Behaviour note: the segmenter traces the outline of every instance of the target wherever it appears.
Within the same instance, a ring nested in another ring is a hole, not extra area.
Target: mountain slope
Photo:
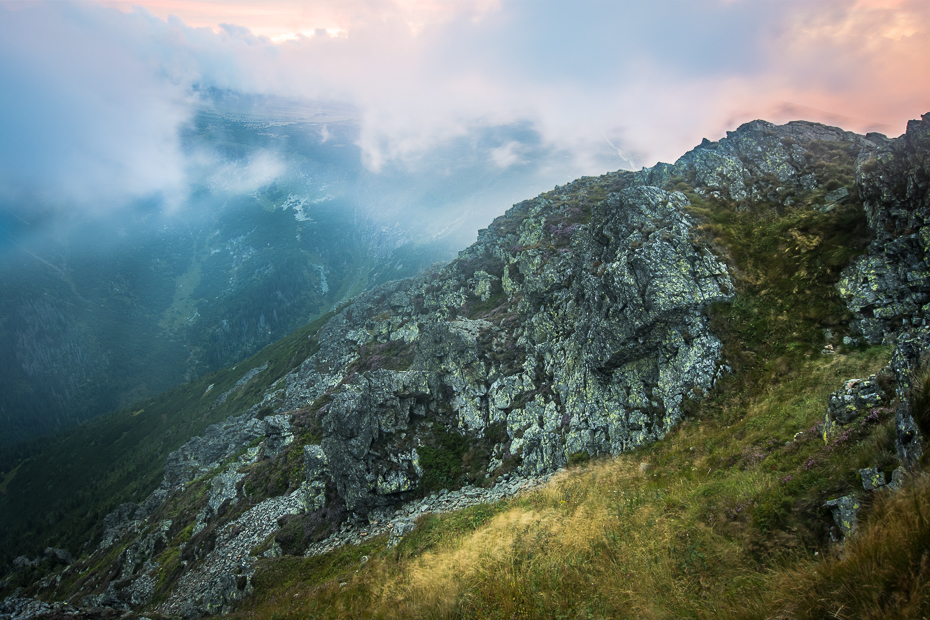
[[[673,164],[579,180],[513,207],[449,266],[364,293],[321,326],[305,359],[277,363],[259,395],[241,404],[238,415],[206,429],[170,455],[158,490],[107,515],[99,538],[80,561],[37,584],[35,567],[18,572],[8,582],[50,599],[187,617],[229,611],[241,603],[268,617],[295,606],[305,614],[524,617],[557,608],[568,614],[713,613],[733,595],[759,597],[766,570],[804,558],[851,534],[852,507],[872,504],[860,484],[906,486],[903,476],[920,462],[925,403],[917,398],[929,339],[922,329],[926,254],[922,233],[926,224],[930,119],[894,141],[801,122],[778,127],[756,120],[715,143],[706,142]],[[631,453],[559,479],[534,495],[504,499],[566,465]],[[441,518],[421,516],[489,501],[498,503]],[[239,374],[244,385],[268,370]],[[866,346],[878,338],[897,348]]]
[[[369,273],[383,262],[407,265],[398,275],[414,273],[432,262],[454,256],[446,239],[422,239],[398,224],[387,226],[371,217],[375,208],[359,193],[378,189],[366,186],[351,124],[330,124],[324,140],[319,125],[303,123],[245,122],[206,113],[198,115],[184,136],[185,149],[199,155],[200,169],[190,172],[195,182],[190,196],[172,209],[159,196],[126,207],[84,216],[76,212],[52,234],[41,230],[42,222],[23,224],[0,261],[0,277],[4,284],[0,302],[0,360],[5,371],[0,379],[0,446],[60,430],[105,412],[128,406],[183,382],[239,362],[369,286]],[[406,245],[401,256],[391,258],[394,249]]]

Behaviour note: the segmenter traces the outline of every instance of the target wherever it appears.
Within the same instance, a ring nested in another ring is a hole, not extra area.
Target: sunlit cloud
[[[801,117],[857,130],[902,134],[906,121],[930,109],[930,5],[924,0],[780,0],[625,2],[565,2],[401,0],[249,1],[105,0],[98,4],[49,2],[5,3],[0,0],[0,78],[16,87],[0,92],[2,184],[8,189],[32,184],[48,194],[101,204],[144,193],[182,194],[191,165],[178,146],[177,131],[204,102],[199,95],[209,88],[312,101],[338,101],[352,107],[363,164],[374,173],[399,168],[412,170],[431,162],[431,152],[453,141],[476,140],[489,127],[518,125],[533,128],[533,149],[511,136],[475,147],[475,154],[497,169],[531,165],[567,176],[673,160],[706,137],[716,139],[739,124],[759,117],[779,123]]]

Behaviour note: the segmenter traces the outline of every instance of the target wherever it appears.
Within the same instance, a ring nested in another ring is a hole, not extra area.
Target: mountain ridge
[[[860,346],[901,341],[889,371],[873,381],[881,403],[894,402],[895,449],[904,470],[914,470],[920,461],[923,430],[909,393],[924,354],[928,273],[926,231],[930,121],[926,116],[899,139],[863,136],[812,123],[746,123],[717,143],[706,141],[672,164],[578,180],[518,204],[496,220],[453,263],[414,278],[383,284],[355,299],[318,328],[312,353],[279,376],[267,376],[266,388],[245,412],[226,420],[171,454],[160,489],[139,505],[122,507],[106,519],[108,532],[91,557],[110,568],[79,580],[85,606],[156,610],[167,615],[193,616],[231,611],[252,591],[258,557],[297,553],[350,527],[393,521],[397,508],[428,494],[462,485],[493,487],[546,476],[566,465],[647,448],[718,398],[722,388],[742,384],[747,395],[790,374],[790,365],[814,356],[855,355]],[[174,590],[233,529],[238,537],[250,511],[287,499],[289,512],[278,515],[279,527],[241,561],[216,573],[200,573],[197,599]],[[824,436],[839,423],[828,417],[822,424]]]

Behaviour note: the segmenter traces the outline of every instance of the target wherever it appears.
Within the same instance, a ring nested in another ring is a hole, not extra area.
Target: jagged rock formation
[[[485,445],[488,460],[482,473],[493,476],[509,458],[523,475],[539,475],[564,465],[572,453],[613,454],[661,437],[681,418],[680,403],[696,391],[710,390],[720,369],[720,342],[708,331],[704,309],[711,303],[728,300],[733,290],[724,265],[692,236],[685,195],[647,187],[628,188],[591,207],[590,214],[570,202],[581,188],[575,186],[550,197],[521,203],[480,234],[479,241],[438,273],[381,287],[357,301],[326,327],[320,339],[328,344],[293,374],[275,397],[282,408],[315,402],[323,424],[322,448],[329,461],[329,471],[348,509],[361,516],[405,498],[424,474],[417,449],[429,444],[433,420]]]
[[[706,141],[673,164],[579,180],[517,205],[495,221],[453,263],[416,277],[381,285],[342,309],[317,333],[319,348],[292,372],[275,382],[259,404],[195,437],[168,458],[162,486],[141,504],[124,504],[106,519],[99,555],[121,548],[106,577],[83,603],[126,609],[157,605],[159,613],[189,617],[226,611],[250,592],[255,557],[293,553],[317,553],[388,530],[395,545],[417,515],[510,496],[575,459],[620,453],[663,437],[682,419],[685,403],[709,391],[728,368],[706,312],[710,304],[729,302],[736,291],[723,258],[700,236],[688,198],[675,187],[685,182],[697,195],[726,200],[746,210],[759,201],[782,209],[817,190],[816,209],[825,212],[861,198],[876,236],[867,253],[847,269],[839,286],[866,340],[896,339],[899,345],[887,370],[877,376],[847,381],[828,402],[823,434],[897,398],[898,451],[903,464],[911,468],[921,456],[921,429],[907,403],[916,370],[930,358],[930,335],[908,331],[924,325],[928,164],[930,121],[925,118],[897,140],[858,135],[812,123],[748,123],[718,142]],[[824,144],[858,156],[858,185],[820,187],[825,177],[811,153]],[[857,501],[852,495],[828,503],[844,536],[854,531]],[[889,486],[883,473],[866,468],[862,478],[873,488],[900,485],[902,469]],[[156,564],[153,560],[172,544],[177,554]],[[245,373],[246,382],[266,367]],[[158,578],[172,585],[159,591]]]
[[[858,327],[869,342],[876,344],[911,326],[926,326],[930,311],[930,253],[930,210],[930,115],[924,115],[922,121],[911,121],[904,136],[861,151],[857,161],[857,175],[859,190],[868,219],[875,236],[868,254],[851,264],[844,273],[839,288],[849,307],[856,314]]]
[[[699,194],[728,199],[745,206],[753,202],[764,201],[782,202],[786,207],[794,203],[789,194],[798,189],[809,191],[818,188],[817,174],[812,164],[811,146],[813,142],[843,143],[854,152],[877,147],[871,139],[882,141],[887,140],[879,134],[870,134],[865,137],[833,127],[804,121],[796,121],[780,126],[761,120],[756,120],[741,126],[718,142],[705,141],[673,164],[660,164],[636,173],[632,177],[634,183],[665,187],[675,177],[686,177]]]

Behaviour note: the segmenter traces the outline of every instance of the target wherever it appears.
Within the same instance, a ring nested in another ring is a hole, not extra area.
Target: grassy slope
[[[314,335],[333,315],[328,314],[234,366],[182,385],[130,409],[103,416],[70,431],[34,442],[25,450],[33,455],[14,469],[10,467],[0,479],[0,564],[9,561],[14,550],[32,557],[49,545],[69,548],[76,552],[91,534],[96,535],[104,516],[120,503],[143,500],[160,482],[167,455],[193,436],[202,434],[208,425],[243,412],[261,399],[266,389],[312,353],[317,345]],[[219,406],[212,407],[218,396],[233,387],[245,373],[266,363],[270,366]]]
[[[859,489],[856,469],[890,460],[894,448],[890,410],[854,426],[848,437],[838,444],[825,444],[813,427],[821,419],[826,397],[845,378],[873,373],[886,361],[888,349],[876,348],[806,362],[774,389],[749,400],[748,409],[693,419],[650,448],[563,472],[547,488],[512,501],[438,517],[426,516],[396,551],[385,550],[383,539],[311,559],[264,560],[256,579],[256,592],[236,617],[433,617],[437,618],[590,617],[628,618],[701,617],[766,617],[783,605],[798,606],[797,617],[823,617],[845,605],[850,618],[867,617],[866,611],[888,613],[900,594],[903,604],[928,603],[925,578],[919,576],[922,549],[907,539],[912,536],[930,537],[930,526],[915,516],[906,498],[930,499],[930,490],[923,483],[886,504],[881,494],[861,537],[841,556],[834,556],[825,537],[830,518],[822,506],[824,500]],[[872,590],[859,593],[856,579],[865,579]],[[882,542],[869,541],[873,527]],[[904,592],[896,586],[911,580]]]
[[[682,178],[676,187],[690,196],[700,225],[697,232],[728,259],[739,291],[733,304],[712,308],[712,318],[734,372],[708,397],[690,402],[690,419],[660,442],[641,450],[565,471],[545,489],[511,501],[441,516],[425,516],[397,550],[385,550],[383,539],[309,559],[263,560],[255,581],[257,590],[235,617],[600,618],[905,618],[930,612],[930,560],[925,552],[930,533],[920,505],[930,500],[930,483],[913,479],[904,493],[863,496],[857,470],[870,465],[888,469],[894,465],[893,408],[875,408],[829,444],[817,432],[829,394],[847,379],[877,373],[886,362],[891,349],[836,346],[838,355],[820,355],[827,328],[839,342],[849,317],[833,286],[842,267],[866,246],[870,236],[858,200],[825,214],[815,209],[831,186],[798,197],[794,208],[762,204],[744,212],[723,201],[706,202]],[[865,508],[857,537],[841,549],[829,542],[831,519],[824,500],[850,493],[861,494]],[[850,186],[850,162],[842,145],[825,144],[823,173]]]
[[[899,495],[879,494],[867,498],[859,535],[841,551],[828,542],[829,514],[822,506],[826,499],[861,490],[857,469],[874,465],[887,469],[894,463],[892,408],[877,408],[829,445],[816,432],[828,395],[846,379],[876,373],[888,359],[889,348],[838,348],[835,356],[821,356],[825,327],[841,338],[848,316],[833,287],[842,266],[863,249],[869,237],[858,199],[825,215],[814,209],[830,186],[798,197],[794,209],[761,203],[748,212],[722,201],[706,201],[681,178],[675,187],[691,197],[700,235],[729,260],[739,290],[735,303],[711,309],[715,329],[724,340],[726,358],[735,371],[711,394],[689,403],[689,419],[662,441],[644,449],[563,472],[549,487],[518,499],[441,516],[427,515],[396,550],[386,550],[383,537],[314,558],[261,559],[255,589],[235,617],[620,618],[918,617],[929,612],[925,556],[930,530],[919,507],[930,499],[930,487],[920,478]],[[187,409],[198,430],[204,426],[201,392],[214,381],[210,402],[249,369],[268,359],[282,363],[271,346],[234,372],[180,388],[170,403]],[[848,186],[850,163],[841,144],[823,146],[825,174]],[[279,373],[274,370],[246,389],[255,398]],[[9,490],[19,488],[26,465],[7,484]],[[134,418],[125,411],[119,419],[124,431]],[[128,474],[107,484],[111,490],[133,477]],[[244,408],[251,397],[242,394],[238,407]],[[50,477],[29,484],[51,484]]]

